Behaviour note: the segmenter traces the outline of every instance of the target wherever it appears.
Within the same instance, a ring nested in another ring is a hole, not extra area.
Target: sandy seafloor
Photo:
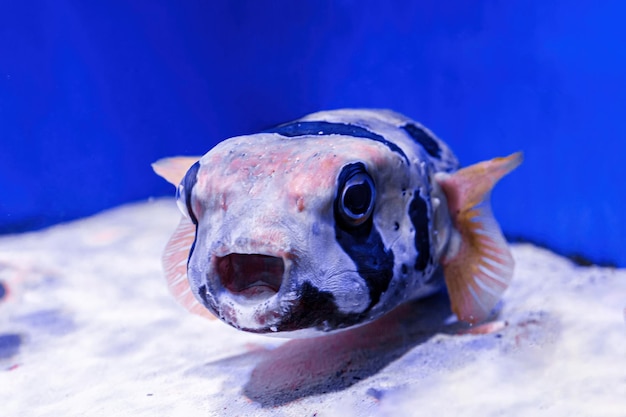
[[[160,254],[180,217],[172,200],[161,200],[126,206],[89,218],[38,232],[0,238],[0,277],[5,293],[0,303],[0,416],[491,416],[626,416],[626,270],[576,266],[568,260],[527,244],[512,246],[518,269],[490,334],[464,334],[465,327],[453,320],[445,294],[405,305],[378,322],[350,331],[315,339],[285,340],[240,332],[216,320],[209,321],[185,312],[168,294],[161,271]]]

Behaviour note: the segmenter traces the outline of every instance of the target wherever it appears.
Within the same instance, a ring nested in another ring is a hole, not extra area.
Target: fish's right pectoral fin
[[[216,319],[204,306],[197,301],[190,287],[187,275],[187,263],[190,250],[195,238],[195,230],[196,226],[186,217],[182,217],[177,229],[168,242],[165,249],[162,260],[168,286],[170,291],[177,301],[192,313],[211,319]]]
[[[157,174],[175,186],[179,184],[191,166],[202,157],[185,157],[181,156],[179,157],[172,157],[160,159],[151,165],[156,174]]]
[[[490,205],[490,193],[494,185],[505,175],[517,167],[522,161],[522,153],[517,153],[504,158],[497,158],[479,163],[460,170],[452,174],[437,174],[436,179],[446,195],[451,218],[454,226],[448,246],[447,253],[443,254],[442,264],[453,311],[459,319],[473,324],[481,322],[489,316],[509,284],[513,274],[514,262],[507,243],[492,213]]]

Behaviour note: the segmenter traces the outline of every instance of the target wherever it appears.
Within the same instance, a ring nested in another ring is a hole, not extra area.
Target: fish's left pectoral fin
[[[191,166],[202,157],[185,157],[181,156],[179,157],[172,157],[160,159],[151,165],[156,174],[157,174],[172,184],[176,186],[179,184]]]
[[[479,163],[460,170],[452,174],[437,174],[436,179],[446,195],[450,213],[454,227],[452,232],[447,251],[441,260],[453,311],[459,319],[473,324],[481,322],[489,316],[508,286],[513,274],[514,262],[507,243],[492,213],[490,205],[490,192],[499,179],[517,167],[522,161],[522,153],[517,153],[504,158],[497,158]]]
[[[190,250],[195,238],[195,226],[187,217],[182,217],[179,225],[167,244],[162,259],[164,269],[169,290],[179,303],[192,313],[211,319],[216,319],[204,306],[197,301],[190,287],[187,275],[187,263]]]

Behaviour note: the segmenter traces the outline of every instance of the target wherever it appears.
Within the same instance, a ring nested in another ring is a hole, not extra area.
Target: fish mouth
[[[225,256],[217,257],[215,262],[216,270],[223,288],[231,294],[241,296],[248,300],[258,302],[268,299],[276,294],[279,290],[282,284],[285,270],[285,263],[282,257],[260,254],[248,254],[232,253]]]

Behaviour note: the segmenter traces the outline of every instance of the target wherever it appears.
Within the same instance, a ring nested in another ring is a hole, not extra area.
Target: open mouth
[[[285,267],[283,259],[279,257],[257,254],[243,254],[234,253],[221,257],[217,257],[216,262],[216,269],[223,287],[228,291],[234,294],[241,295],[251,300],[260,301],[269,298],[278,292],[282,283]]]

